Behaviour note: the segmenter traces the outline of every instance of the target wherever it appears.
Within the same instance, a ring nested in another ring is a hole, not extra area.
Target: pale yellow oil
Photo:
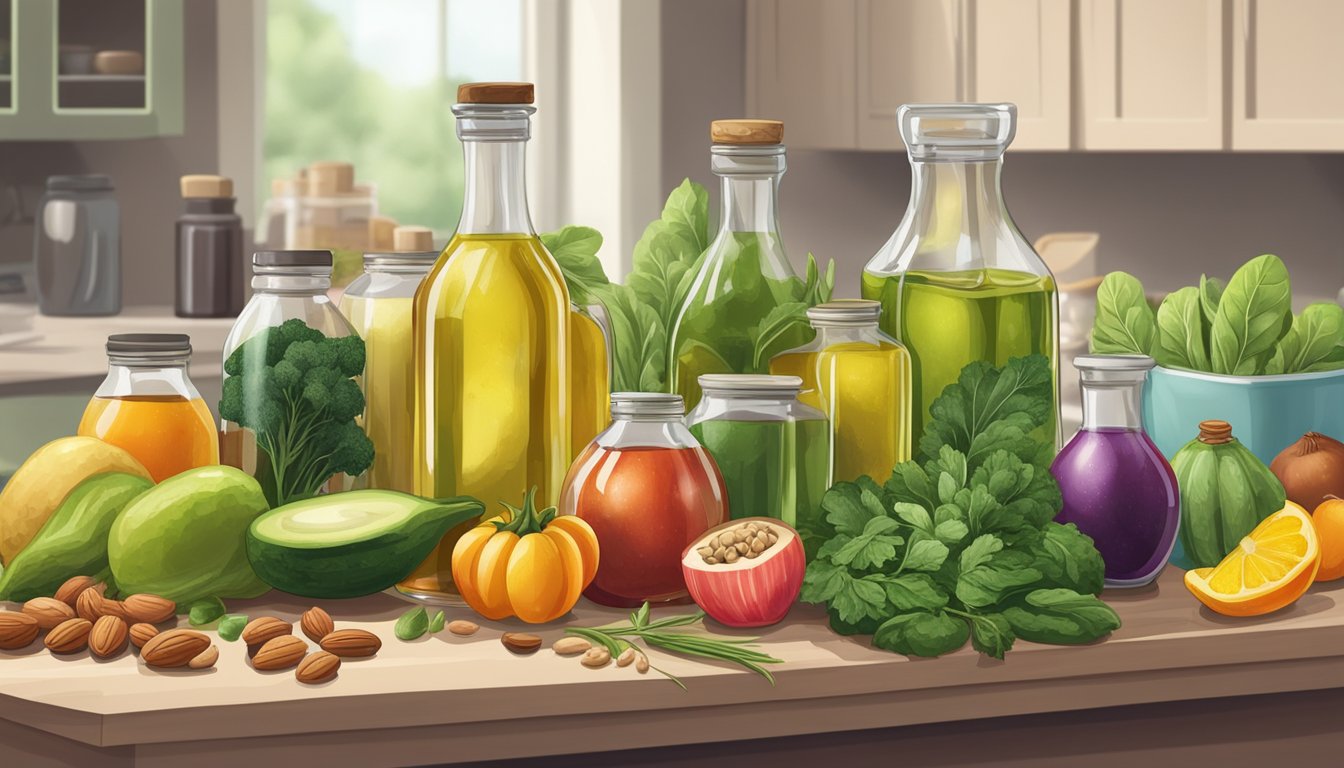
[[[571,456],[569,400],[569,296],[557,264],[535,235],[455,235],[415,295],[413,312],[415,417],[414,422],[414,494],[434,498],[469,495],[485,503],[488,515],[498,514],[501,501],[518,505],[529,487],[537,486],[539,507],[556,504]],[[456,598],[451,576],[451,553],[456,540],[476,521],[470,521],[447,533],[434,552],[398,587],[404,592],[427,598]]]
[[[804,382],[798,400],[827,414],[831,429],[833,481],[852,481],[865,474],[881,483],[886,481],[895,465],[911,457],[911,365],[909,353],[902,346],[888,342],[842,341],[813,351],[789,351],[776,356],[770,362],[770,374],[799,376]]]
[[[363,378],[366,402],[362,425],[375,448],[374,460],[368,474],[369,488],[394,490],[409,493],[414,491],[414,465],[410,460],[414,444],[414,393],[412,373],[412,322],[413,298],[376,298],[352,297],[347,294],[342,298],[341,311],[366,344],[366,364]]]
[[[609,423],[609,362],[607,341],[602,328],[596,320],[581,311],[570,311],[571,389],[571,458],[576,458]]]

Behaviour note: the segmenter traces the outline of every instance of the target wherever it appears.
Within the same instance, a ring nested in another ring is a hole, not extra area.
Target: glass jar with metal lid
[[[804,545],[810,556],[826,532],[821,520],[820,501],[830,484],[830,428],[824,413],[797,400],[804,381],[797,376],[709,374],[698,377],[703,398],[686,419],[691,432],[715,459],[727,487],[730,513],[733,519],[758,516],[774,517],[796,528],[803,537]]]
[[[362,484],[364,470],[348,471],[372,463],[372,446],[353,420],[363,414],[364,400],[360,383],[364,366],[364,344],[328,296],[332,270],[332,253],[322,250],[262,251],[253,254],[252,296],[227,337],[224,345],[223,394],[220,407],[222,461],[256,476],[273,507],[325,491],[346,490]],[[320,382],[325,390],[306,393],[282,409],[275,393],[279,389],[295,389],[294,375],[310,376],[310,368],[319,366],[331,373]],[[327,440],[331,445],[319,446],[310,440]],[[351,342],[331,343],[351,336]],[[298,431],[284,439],[290,427]],[[300,440],[294,435],[308,435],[310,439]]]
[[[365,342],[366,360],[364,379],[366,406],[362,422],[366,433],[374,443],[375,457],[368,478],[369,487],[413,493],[414,465],[410,459],[414,446],[414,401],[412,317],[415,293],[440,254],[434,249],[430,230],[420,227],[397,227],[393,234],[394,252],[364,255],[364,273],[347,288],[341,300],[341,311]]]
[[[833,480],[853,481],[866,474],[881,484],[890,476],[893,467],[911,456],[911,364],[909,354],[900,343],[878,330],[881,306],[877,301],[839,300],[821,304],[806,311],[816,335],[812,342],[775,356],[770,363],[770,373],[799,376],[803,383],[798,400],[822,411],[830,419]]]
[[[114,315],[121,311],[120,212],[111,179],[105,175],[63,175],[48,177],[45,194],[39,204],[34,229],[34,253],[39,309],[45,315]]]
[[[192,350],[189,337],[183,334],[116,334],[107,338],[108,374],[87,406],[76,434],[97,438],[126,450],[142,464],[156,483],[190,469],[219,463],[218,437],[210,411],[187,373]]]

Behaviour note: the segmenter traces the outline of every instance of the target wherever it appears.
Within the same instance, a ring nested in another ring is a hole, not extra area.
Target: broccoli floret
[[[372,465],[373,445],[354,420],[365,410],[365,399],[355,378],[364,372],[364,343],[357,336],[330,339],[297,319],[254,335],[226,359],[220,417],[252,430],[271,470],[269,478],[258,477],[273,507],[317,494],[332,475],[342,472],[356,477]]]

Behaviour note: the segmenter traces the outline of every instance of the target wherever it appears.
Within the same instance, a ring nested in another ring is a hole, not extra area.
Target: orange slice
[[[1321,561],[1319,541],[1310,516],[1303,508],[1289,500],[1284,508],[1265,519],[1216,566],[1188,571],[1185,576],[1185,585],[1201,602],[1218,613],[1230,616],[1256,616],[1276,611],[1296,601],[1312,585]]]

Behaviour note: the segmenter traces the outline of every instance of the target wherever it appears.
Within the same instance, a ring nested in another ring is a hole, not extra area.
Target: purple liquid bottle
[[[1055,458],[1051,470],[1060,485],[1064,505],[1056,520],[1061,523],[1075,523],[1080,530],[1092,538],[1105,563],[1105,585],[1111,587],[1138,587],[1154,580],[1170,558],[1179,528],[1179,495],[1174,471],[1143,429],[1140,414],[1140,393],[1154,359],[1135,355],[1092,355],[1075,357],[1074,364],[1080,373],[1083,402],[1083,427]]]

